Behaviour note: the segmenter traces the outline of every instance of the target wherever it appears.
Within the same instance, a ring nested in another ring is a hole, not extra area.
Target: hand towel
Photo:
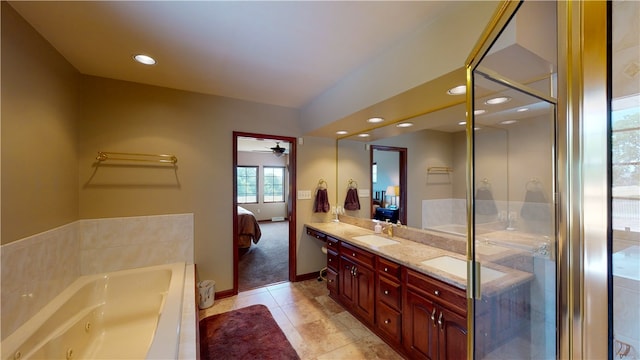
[[[524,203],[521,209],[520,213],[522,218],[527,220],[544,221],[549,221],[551,217],[550,206],[547,202],[543,192],[541,189],[534,189],[532,190],[527,190],[525,196]]]
[[[490,190],[485,188],[481,188],[476,191],[475,202],[475,208],[476,214],[483,215],[493,215],[497,214],[497,208],[491,192]]]
[[[318,189],[316,193],[316,195],[314,205],[314,212],[322,212],[327,213],[330,209],[330,205],[329,203],[327,189]]]
[[[344,209],[349,210],[359,210],[360,206],[358,194],[356,188],[349,188],[347,192],[344,204]]]

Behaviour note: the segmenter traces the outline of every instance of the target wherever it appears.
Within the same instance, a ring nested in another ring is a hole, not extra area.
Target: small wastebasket
[[[215,281],[211,280],[206,280],[198,282],[199,296],[199,308],[204,309],[208,308],[212,306],[214,302],[215,288]]]

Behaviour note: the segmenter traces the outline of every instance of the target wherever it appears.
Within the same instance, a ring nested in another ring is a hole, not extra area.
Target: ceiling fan
[[[276,146],[275,147],[271,147],[272,153],[277,157],[281,157],[285,152],[286,150],[287,149],[279,146],[279,142],[276,142]]]

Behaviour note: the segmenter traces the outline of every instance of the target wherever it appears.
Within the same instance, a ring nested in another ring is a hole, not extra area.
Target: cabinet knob
[[[352,256],[355,257],[356,257],[356,253],[352,253]]]
[[[330,258],[327,260],[330,262],[332,262],[332,259]]]
[[[435,290],[434,293],[437,297],[438,296],[440,295],[440,291],[439,290]]]
[[[331,283],[334,281],[331,279],[329,279],[328,282]]]
[[[386,324],[392,323],[391,322],[391,320],[389,319],[387,319],[383,322]]]
[[[384,269],[384,272],[388,272],[388,268],[386,266]]]
[[[388,290],[384,290],[384,294],[387,295],[389,295],[389,291]]]

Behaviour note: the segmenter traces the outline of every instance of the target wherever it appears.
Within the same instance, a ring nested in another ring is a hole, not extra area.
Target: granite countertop
[[[402,238],[396,236],[390,237],[384,234],[376,234],[371,230],[342,222],[331,222],[327,223],[310,223],[304,224],[309,228],[326,234],[369,251],[417,271],[437,279],[466,291],[466,257],[458,253],[441,248]],[[483,264],[482,276],[486,275],[482,282],[482,291],[484,295],[490,295],[531,280],[533,275],[527,272],[518,270],[492,263]],[[374,246],[354,238],[360,236],[373,234],[390,239],[396,242],[388,245]],[[451,259],[455,259],[465,262],[463,271],[447,271],[436,265],[459,262]],[[423,263],[432,259],[432,266]]]

